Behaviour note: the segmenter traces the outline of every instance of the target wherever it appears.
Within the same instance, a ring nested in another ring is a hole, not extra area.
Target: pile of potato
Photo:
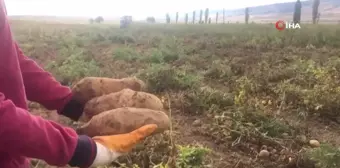
[[[117,79],[97,77],[86,77],[73,86],[72,91],[75,99],[85,104],[83,115],[80,117],[79,121],[86,123],[76,129],[78,134],[84,134],[92,137],[96,136],[109,135],[128,133],[147,124],[157,124],[158,127],[154,134],[162,132],[170,128],[170,120],[165,112],[162,101],[156,96],[142,91],[145,87],[145,83],[137,78],[127,78]]]

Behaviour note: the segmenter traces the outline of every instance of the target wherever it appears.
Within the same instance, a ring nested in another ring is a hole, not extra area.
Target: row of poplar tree
[[[297,0],[296,4],[295,2],[295,7],[293,17],[293,22],[296,23],[300,23],[301,19],[301,11],[302,5],[300,1],[301,0]],[[320,0],[314,0],[313,5],[312,19],[314,24],[318,23],[320,16],[320,14],[318,10],[320,4]],[[200,10],[200,14],[198,23],[201,24],[210,24],[211,22],[211,17],[209,17],[209,8],[206,8],[204,14],[204,21],[203,18],[203,10]],[[249,22],[249,8],[245,8],[245,23],[248,24]],[[195,24],[196,22],[196,11],[193,11],[192,23]],[[166,14],[166,21],[169,25],[171,20],[169,14]],[[188,19],[188,13],[186,13],[185,16],[185,24],[188,24],[189,20]],[[216,14],[215,20],[216,24],[218,23],[219,15],[218,11]],[[176,14],[176,18],[175,23],[178,23],[179,15],[178,11]],[[225,9],[223,9],[223,23],[225,23]]]

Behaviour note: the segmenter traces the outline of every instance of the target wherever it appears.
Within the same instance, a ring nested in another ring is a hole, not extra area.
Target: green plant
[[[244,107],[232,112],[229,117],[232,118],[231,130],[232,128],[231,136],[233,140],[237,139],[241,136],[245,136],[247,138],[263,139],[268,137],[279,138],[283,138],[283,133],[287,134],[291,136],[295,133],[299,133],[299,130],[289,125],[287,125],[282,122],[268,116],[260,111],[254,111],[254,109]],[[220,122],[220,124],[222,123],[224,122]]]
[[[125,44],[130,43],[134,43],[136,40],[133,36],[129,35],[122,34],[118,32],[114,32],[116,33],[109,34],[107,38],[108,38],[108,40],[112,43]]]
[[[147,82],[153,92],[163,92],[169,90],[177,91],[180,90],[186,90],[194,87],[198,84],[200,79],[196,76],[191,74],[189,74],[184,71],[171,68],[169,65],[165,64],[152,64],[150,68],[144,70],[139,73],[139,76]]]
[[[178,59],[180,54],[175,51],[167,48],[162,48],[161,50],[157,49],[155,49],[151,50],[151,54],[148,56],[143,57],[143,59],[149,62],[154,63],[170,63]]]
[[[89,76],[99,76],[100,74],[100,69],[96,62],[93,59],[84,57],[83,52],[79,52],[71,55],[64,60],[59,62],[53,61],[49,63],[46,67],[46,69],[48,69],[55,73],[56,76],[59,81],[63,81],[63,83],[68,84],[70,84],[75,81],[79,80],[84,77]]]
[[[310,159],[317,162],[316,164],[318,168],[336,168],[340,167],[340,159],[339,161],[340,155],[340,149],[330,145],[326,144],[320,144],[322,145],[318,148],[310,149],[306,152],[306,156]]]
[[[208,79],[215,80],[222,82],[227,82],[231,80],[234,76],[236,74],[234,74],[230,65],[223,64],[218,61],[213,61],[212,65],[209,69],[205,71],[204,76],[204,77]]]
[[[123,48],[118,48],[114,50],[113,54],[113,58],[118,60],[133,61],[138,60],[136,59],[141,59],[141,58],[140,54],[136,52],[133,48],[127,47],[121,47]]]
[[[202,147],[180,146],[180,145],[178,146],[179,152],[176,162],[176,166],[179,168],[200,168],[203,166],[204,162],[204,156],[212,150]]]
[[[205,112],[210,111],[213,107],[214,109],[213,110],[217,108],[220,110],[224,110],[234,105],[234,100],[233,94],[224,92],[213,88],[207,87],[204,87],[200,88],[195,88],[185,94],[185,100],[183,103],[184,108],[185,106],[185,111],[192,114],[201,114]]]

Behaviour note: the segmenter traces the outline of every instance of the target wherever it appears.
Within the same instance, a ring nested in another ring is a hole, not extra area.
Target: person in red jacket
[[[46,161],[49,165],[60,166],[69,165],[73,167],[87,167],[104,165],[108,164],[121,155],[129,152],[134,145],[145,137],[151,134],[157,127],[156,125],[146,125],[130,133],[117,135],[105,136],[100,136],[92,138],[84,135],[78,135],[73,129],[62,126],[52,121],[46,120],[41,117],[30,114],[27,110],[27,99],[41,104],[48,109],[55,110],[60,114],[76,120],[82,115],[83,105],[77,102],[73,97],[70,88],[63,86],[53,78],[51,74],[45,71],[41,68],[32,60],[23,54],[18,45],[13,39],[7,17],[4,0],[0,0],[0,138],[0,168],[29,168],[29,158],[36,158]]]

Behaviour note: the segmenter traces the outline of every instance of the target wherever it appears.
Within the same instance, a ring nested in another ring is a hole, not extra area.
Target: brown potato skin
[[[134,77],[125,78],[119,79],[100,77],[85,77],[78,82],[72,87],[72,91],[74,99],[84,104],[88,101],[95,97],[101,96],[107,94],[120,91],[121,90],[127,88],[137,91],[142,91],[145,87],[145,83],[142,81]]]
[[[76,129],[76,130],[79,135],[84,134],[91,137],[97,136],[112,135],[128,133],[145,125],[150,124],[156,124],[158,127],[156,131],[152,135],[163,132],[169,129],[170,125],[170,120],[168,116],[164,112],[148,109],[143,108],[123,107],[124,108],[119,108],[103,112],[95,116],[88,122],[82,126]]]
[[[161,111],[165,110],[162,101],[156,96],[152,94],[144,92],[136,91],[129,89],[123,89],[123,90],[94,98],[87,102],[85,105],[82,117],[78,120],[84,122],[88,122],[92,117],[102,112],[118,108],[124,107],[128,107],[143,108]]]

